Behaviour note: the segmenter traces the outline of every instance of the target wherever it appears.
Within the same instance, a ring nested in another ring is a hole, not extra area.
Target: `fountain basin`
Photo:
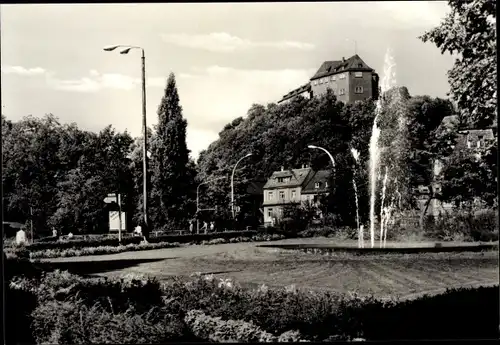
[[[434,253],[453,252],[478,252],[492,250],[498,250],[498,243],[465,244],[461,245],[448,245],[445,243],[439,243],[440,245],[433,244],[431,245],[409,246],[392,246],[384,248],[377,247],[371,248],[359,248],[356,246],[343,246],[331,244],[267,244],[257,245],[257,247],[266,248],[276,248],[286,250],[297,250],[306,252],[310,252],[310,251],[327,253],[340,252],[338,253],[347,252],[360,255],[367,254],[388,254],[392,253],[397,254]]]

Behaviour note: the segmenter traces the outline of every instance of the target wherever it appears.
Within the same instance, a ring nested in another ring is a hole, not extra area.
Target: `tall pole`
[[[30,221],[31,237],[31,243],[34,243],[33,228],[33,210],[31,206],[30,207]]]
[[[144,221],[145,233],[149,232],[148,216],[147,207],[147,182],[148,178],[147,169],[147,133],[146,110],[146,93],[145,70],[145,53],[143,48],[138,46],[124,45],[115,45],[111,46],[105,47],[102,49],[105,51],[113,51],[118,48],[125,48],[119,54],[127,54],[133,49],[140,49],[142,54],[141,55],[141,63],[142,67],[141,71],[142,77],[142,106],[143,128],[144,143],[143,144],[143,205]],[[146,233],[143,240],[146,240],[147,235]]]
[[[196,205],[196,210],[197,208],[196,215],[196,220],[197,234],[199,234],[199,187],[204,183],[200,183],[197,187]]]
[[[233,168],[231,178],[231,204],[232,216],[233,220],[235,219],[234,200],[234,176],[237,165],[245,158],[251,156],[252,154],[250,153],[239,159]]]
[[[144,138],[143,153],[143,202],[144,224],[146,228],[146,232],[150,231],[149,230],[148,218],[147,205],[147,177],[148,179],[147,172],[147,132],[146,109],[146,94],[145,71],[145,56],[144,49],[141,48],[142,56],[141,55],[142,65],[142,109],[143,131]]]
[[[122,221],[121,204],[121,196],[118,192],[116,195],[116,196],[119,208],[118,212],[119,220],[119,226],[118,235],[119,243],[121,243],[122,235],[121,237]]]

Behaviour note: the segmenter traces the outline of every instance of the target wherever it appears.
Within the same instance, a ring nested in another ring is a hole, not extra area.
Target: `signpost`
[[[122,220],[121,199],[121,194],[117,193],[111,193],[107,195],[107,196],[104,200],[104,202],[108,204],[115,203],[118,205],[118,212],[114,211],[110,211],[109,214],[109,221],[110,231],[116,228],[114,224],[116,219],[117,218],[118,218],[118,222],[117,226],[118,230],[118,238],[120,243],[122,238],[121,233],[122,229],[125,229],[122,224]]]

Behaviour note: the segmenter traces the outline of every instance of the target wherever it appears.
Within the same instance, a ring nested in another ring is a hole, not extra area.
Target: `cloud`
[[[438,1],[434,2],[424,1],[403,1],[399,2],[377,2],[376,4],[387,14],[392,17],[392,19],[406,26],[411,25],[413,26],[432,27],[439,25],[450,9],[447,3]]]
[[[285,69],[279,70],[243,69],[237,69],[229,67],[212,66],[205,68],[193,68],[191,73],[180,73],[177,81],[181,103],[183,106],[185,115],[188,120],[189,125],[198,128],[212,131],[218,133],[225,124],[237,117],[246,115],[247,111],[253,103],[265,104],[278,101],[283,95],[307,82],[316,69]],[[197,102],[188,102],[193,99]]]
[[[27,68],[20,66],[12,66],[8,65],[6,66],[1,66],[1,72],[5,74],[13,74],[23,76],[29,76],[44,75],[48,72],[46,70],[40,67],[28,68]]]
[[[224,32],[215,33],[194,35],[181,33],[173,34],[165,34],[161,35],[164,42],[175,45],[195,49],[200,49],[215,52],[233,52],[239,50],[246,50],[256,48],[294,49],[299,50],[312,50],[316,47],[313,44],[294,41],[277,41],[273,42],[269,41],[253,41],[237,37]]]
[[[57,90],[75,92],[91,93],[100,91],[104,89],[111,89],[129,91],[141,86],[141,79],[121,74],[109,73],[102,74],[96,70],[90,70],[89,75],[78,79],[67,80],[55,78],[51,75],[47,80],[48,85]],[[153,77],[147,79],[147,86],[154,87],[163,87],[165,84],[165,78]]]

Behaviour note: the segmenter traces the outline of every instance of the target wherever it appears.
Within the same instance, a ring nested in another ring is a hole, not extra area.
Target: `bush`
[[[179,247],[180,243],[159,242],[161,243],[133,244],[115,246],[88,247],[80,249],[51,249],[34,251],[29,254],[30,258],[45,258],[68,257],[80,256],[95,255],[112,254],[130,251],[137,251],[167,248]]]
[[[199,310],[190,310],[185,317],[185,321],[195,335],[200,338],[206,341],[219,342],[276,342],[277,338],[271,334],[264,331],[250,322],[246,322],[239,320],[229,320],[225,321],[218,317],[211,317]]]
[[[193,340],[183,320],[176,315],[168,315],[153,307],[146,313],[139,314],[131,309],[121,312],[114,313],[107,310],[97,303],[90,307],[81,300],[73,298],[65,301],[50,301],[37,307],[33,313],[33,321],[34,337],[37,343],[64,344],[99,344],[103,343],[122,344],[153,343],[162,343],[174,341],[186,341]]]
[[[491,210],[484,210],[484,211],[473,213],[457,213],[453,215],[442,215],[438,217],[428,217],[426,228],[426,232],[429,237],[444,241],[455,241],[459,240],[470,241],[478,241],[485,242],[498,240],[498,212]]]
[[[62,240],[55,242],[37,242],[27,246],[26,248],[31,251],[53,249],[78,249],[92,247],[101,247],[106,246],[115,247],[119,246],[117,237],[93,238],[89,238],[83,239],[78,239]],[[203,241],[209,241],[216,238],[222,238],[227,240],[236,237],[250,237],[258,233],[254,230],[249,230],[247,231],[232,231],[216,233],[177,235],[169,235],[151,236],[148,241],[151,243],[160,243],[164,242],[171,243],[199,243]],[[122,238],[122,245],[127,246],[125,245],[133,244],[138,245],[142,241],[142,237],[135,237],[131,236]]]

